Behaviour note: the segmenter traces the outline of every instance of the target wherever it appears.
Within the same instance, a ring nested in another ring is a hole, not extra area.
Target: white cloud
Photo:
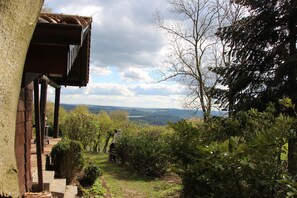
[[[74,104],[89,104],[117,106],[132,107],[156,108],[180,108],[180,100],[179,96],[152,96],[148,97],[134,96],[114,96],[111,98],[110,96],[102,95],[86,95],[82,96],[76,95],[72,96],[68,95],[62,95],[61,99],[61,103]]]
[[[92,66],[90,67],[91,75],[94,75],[96,77],[105,76],[109,76],[112,72],[110,68],[111,67],[104,67]]]
[[[76,87],[69,86],[65,87],[62,87],[61,92],[61,94],[70,95],[74,95],[85,94],[87,88],[85,87],[80,87],[82,88]]]
[[[135,68],[131,67],[127,69],[126,69],[119,74],[122,80],[124,81],[131,82],[135,81],[146,82],[150,82],[153,80],[150,77],[149,72],[139,68]]]
[[[92,83],[94,84],[89,84],[88,88],[87,86],[87,90],[86,94],[91,95],[103,95],[114,96],[118,95],[127,96],[134,96],[134,94],[127,86],[119,84],[111,83]]]
[[[93,15],[91,46],[91,61],[90,82],[86,88],[76,88],[70,87],[62,88],[61,102],[65,103],[80,104],[94,104],[124,106],[153,107],[180,107],[180,101],[178,99],[182,93],[182,89],[177,85],[159,84],[147,84],[152,81],[150,74],[165,53],[161,53],[165,48],[165,39],[160,31],[154,28],[155,18],[155,14],[157,10],[162,10],[162,15],[171,18],[166,8],[168,6],[167,1],[153,0],[107,0],[46,0],[48,7],[53,9],[53,11],[58,13],[88,16]],[[49,98],[54,98],[54,92],[50,91]],[[101,83],[100,77],[106,82],[117,82],[115,83]],[[142,83],[139,85],[134,85],[137,83]]]
[[[60,8],[59,11],[65,14],[69,14],[85,16],[96,16],[96,14],[101,14],[103,11],[103,7],[100,6],[95,4],[83,3],[73,1],[72,3],[69,3]]]
[[[132,85],[128,85],[112,83],[91,83],[86,87],[81,88],[71,87],[62,87],[61,103],[82,104],[108,105],[115,106],[139,107],[158,108],[180,108],[181,101],[183,89],[179,86],[175,86],[162,84],[150,84]],[[54,101],[54,91],[48,91],[48,97],[49,101]]]
[[[145,96],[149,95],[152,96],[162,96],[179,95],[183,95],[184,93],[184,89],[179,85],[175,85],[157,84],[141,84],[139,85],[134,86],[131,88],[135,93],[136,95],[140,95]]]

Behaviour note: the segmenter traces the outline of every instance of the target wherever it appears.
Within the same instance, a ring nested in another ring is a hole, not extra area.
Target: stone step
[[[64,194],[66,190],[66,179],[54,179],[51,183],[50,188],[51,189],[49,189],[52,194],[53,197],[62,198],[64,197]]]
[[[49,191],[50,189],[50,185],[54,179],[55,172],[53,171],[43,171],[43,177],[44,189],[45,191]],[[38,189],[38,172],[36,172],[38,171],[34,172],[32,176],[33,176],[33,191],[37,191]]]
[[[66,185],[66,190],[64,196],[64,198],[75,198],[78,192],[77,186],[69,185],[67,187]]]

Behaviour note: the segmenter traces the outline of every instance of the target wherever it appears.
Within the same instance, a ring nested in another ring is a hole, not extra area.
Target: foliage
[[[145,132],[141,132],[136,135],[125,135],[120,138],[115,145],[116,154],[118,159],[123,163],[127,162],[132,168],[140,174],[151,176],[160,176],[165,174],[169,165],[168,160],[168,147],[166,141],[166,136],[162,136],[162,134],[157,131],[147,131]]]
[[[73,178],[74,178],[75,174],[79,172],[83,167],[84,163],[83,152],[82,154],[83,150],[81,143],[77,141],[71,140],[62,139],[62,141],[61,141],[53,147],[50,156],[51,154],[52,164],[53,168],[58,176],[64,178],[66,178],[68,184],[69,183],[70,183]]]
[[[93,146],[97,140],[99,131],[99,125],[97,121],[97,117],[95,115],[88,113],[72,113],[70,114],[69,114],[65,122],[61,127],[63,130],[64,136],[72,140],[74,140],[78,141],[82,143],[84,149],[88,149],[93,148]],[[82,111],[85,112],[85,110]]]
[[[116,111],[111,111],[110,114],[110,118],[114,121],[122,122],[126,122],[129,121],[129,117],[127,116],[129,116],[128,112],[120,110],[114,110]]]
[[[120,138],[118,140],[116,144],[115,149],[117,160],[119,162],[123,164],[126,164],[130,159],[130,155],[132,151],[133,147],[133,136],[125,134]]]
[[[278,181],[283,184],[287,187],[287,191],[286,196],[288,198],[293,198],[297,196],[297,181],[296,183],[297,179],[295,174],[295,176],[293,176],[289,174],[284,174],[282,179]]]
[[[47,102],[46,107],[46,113],[47,121],[47,125],[49,125],[51,129],[54,125],[54,103],[50,102]],[[59,112],[59,124],[62,125],[63,125],[67,117],[67,113],[65,109],[61,106],[60,105]]]
[[[106,193],[106,189],[102,186],[101,181],[98,179],[97,179],[92,187],[88,189],[83,189],[83,196],[86,197],[105,197]]]
[[[235,2],[243,5],[250,10],[247,16],[227,27],[219,29],[217,35],[233,50],[225,53],[231,54],[233,59],[226,68],[219,68],[218,72],[221,76],[221,83],[229,88],[227,92],[221,90],[221,101],[225,101],[231,111],[247,110],[252,107],[263,110],[268,102],[273,102],[277,103],[277,100],[285,96],[292,98],[294,105],[297,101],[296,88],[297,87],[296,80],[297,71],[296,66],[297,61],[296,44],[296,37],[297,33],[296,29],[297,19],[296,21],[297,5],[296,1],[284,1],[280,0],[270,1],[252,1],[240,0]]]
[[[107,151],[107,147],[111,137],[112,137],[113,133],[112,126],[113,123],[109,115],[104,111],[100,111],[98,114],[98,120],[100,128],[100,136],[98,138],[98,144],[100,144],[101,136],[103,136],[105,140],[104,146],[103,148],[103,152],[105,152]],[[97,149],[98,151],[98,148]],[[100,148],[99,149],[100,151]]]
[[[129,113],[125,111],[119,110],[114,110],[116,111],[111,111],[109,117],[110,115],[110,117],[113,122],[113,128],[116,129],[120,129],[124,130],[127,129],[129,121]]]
[[[184,167],[188,165],[193,163],[199,155],[196,148],[198,143],[200,142],[199,133],[199,129],[195,127],[190,123],[189,123],[184,120],[181,121],[170,125],[175,131],[176,132],[172,134],[170,141],[171,151],[171,160],[180,167]]]
[[[50,136],[54,136],[54,130],[53,132],[54,122],[54,103],[50,102],[47,102],[46,109],[46,113],[48,129],[48,135]],[[64,108],[60,106],[59,111],[59,119],[58,121],[60,126],[62,126],[64,124],[67,117],[67,113],[65,109]]]
[[[103,171],[98,165],[91,162],[92,163],[89,163],[85,166],[83,170],[84,174],[84,177],[82,179],[83,182],[81,182],[90,186],[92,186],[95,182],[98,177],[103,175]]]
[[[167,145],[165,139],[158,134],[151,132],[152,133],[146,132],[148,133],[143,133],[139,134],[139,136],[134,139],[132,147],[132,151],[130,154],[129,163],[138,173],[150,176],[160,176],[165,174],[167,170],[168,166],[168,156]]]
[[[180,120],[181,118],[180,116],[172,115],[164,115],[163,112],[160,114],[156,114],[156,113],[152,115],[148,115],[144,116],[136,117],[131,118],[132,121],[137,123],[141,123],[150,125],[165,126],[169,123],[167,122],[176,122]]]
[[[87,105],[77,105],[74,109],[70,111],[70,113],[75,114],[90,114],[90,113],[89,109]]]
[[[184,121],[171,125],[175,132],[172,136],[170,143],[171,147],[172,160],[176,165],[175,171],[181,176],[184,187],[184,197],[283,197],[286,191],[287,187],[278,182],[286,172],[287,164],[287,159],[281,154],[287,152],[286,146],[289,139],[292,135],[291,131],[295,123],[293,118],[283,115],[275,116],[275,110],[273,106],[269,106],[264,112],[260,112],[254,109],[244,112],[239,113],[233,118],[217,118],[206,124],[197,127]]]
[[[110,130],[111,132],[112,122],[112,121],[110,117],[107,113],[108,112],[102,111],[101,110],[98,114],[98,119],[100,126],[100,130],[103,134],[107,134]]]

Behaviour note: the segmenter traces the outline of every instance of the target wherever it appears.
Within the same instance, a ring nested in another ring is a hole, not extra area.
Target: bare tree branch
[[[186,107],[193,107],[197,109],[202,109],[204,116],[204,120],[207,120],[213,107],[214,101],[214,90],[218,85],[218,76],[208,68],[223,66],[227,65],[231,56],[225,53],[231,51],[233,46],[227,48],[226,44],[220,42],[215,36],[217,29],[237,20],[241,15],[241,9],[226,1],[222,0],[170,0],[171,11],[178,16],[177,20],[166,21],[158,15],[157,20],[157,24],[158,28],[167,34],[171,45],[171,50],[163,63],[162,81],[179,78],[179,82],[188,86],[188,92],[184,101]]]

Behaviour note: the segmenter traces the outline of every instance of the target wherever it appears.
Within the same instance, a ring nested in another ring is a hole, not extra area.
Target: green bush
[[[89,186],[93,185],[98,177],[103,175],[103,170],[97,165],[93,163],[89,163],[88,165],[84,167],[83,171],[85,175],[83,178],[83,183],[89,185]]]
[[[99,125],[97,121],[97,117],[95,115],[88,113],[83,114],[75,113],[71,113],[71,114],[67,116],[67,118],[65,122],[62,126],[62,128],[64,136],[72,140],[80,141],[82,145],[85,150],[89,150],[93,148],[94,144],[100,140]]]
[[[148,176],[159,176],[163,175],[166,171],[168,167],[169,163],[168,159],[168,146],[166,142],[166,138],[159,133],[154,132],[143,132],[136,135],[130,136],[125,136],[121,137],[115,145],[117,157],[121,162],[127,162],[134,170],[140,174]]]
[[[80,172],[82,170],[84,163],[83,153],[83,149],[81,143],[77,141],[71,140],[66,140],[64,139],[61,141],[53,147],[51,152],[52,164],[53,168],[55,171],[57,176],[61,178],[66,178],[68,184],[69,183],[70,183],[74,177],[76,173]]]
[[[145,133],[140,133],[133,141],[133,145],[129,160],[130,165],[135,169],[138,173],[150,176],[160,176],[166,173],[169,164],[168,161],[168,147],[164,137],[159,134],[152,132],[147,132]]]
[[[190,124],[184,121],[171,125],[175,132],[172,136],[170,141],[171,159],[176,167],[175,169],[182,179],[184,188],[183,193],[183,197],[285,197],[287,187],[284,183],[279,182],[287,172],[287,158],[282,154],[287,152],[285,147],[288,143],[288,139],[292,137],[292,129],[295,125],[294,119],[283,115],[276,115],[273,107],[269,106],[263,113],[256,110],[251,110],[237,114],[235,118],[224,118],[213,120],[209,123],[204,123],[197,127]]]
[[[129,161],[131,153],[133,146],[133,136],[127,135],[123,135],[122,137],[118,139],[115,147],[116,158],[117,162],[119,162],[124,165],[125,164]]]

